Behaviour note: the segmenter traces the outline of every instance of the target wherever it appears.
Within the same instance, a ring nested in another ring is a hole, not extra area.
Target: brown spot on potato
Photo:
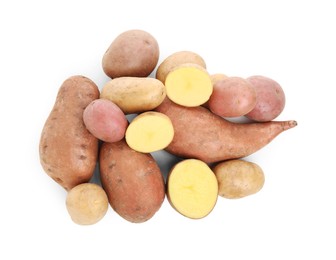
[[[85,160],[87,157],[88,156],[80,155],[79,158],[81,160]]]

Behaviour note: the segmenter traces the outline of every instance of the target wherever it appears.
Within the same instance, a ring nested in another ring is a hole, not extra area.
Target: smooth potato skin
[[[264,174],[260,166],[254,163],[242,160],[230,160],[220,163],[215,166],[213,170],[215,174],[218,181],[219,187],[219,195],[226,198],[233,199],[242,198],[256,193],[261,190],[264,184],[265,180]]]
[[[141,30],[130,30],[122,33],[114,39],[104,55],[102,61],[102,67],[107,76],[114,78],[127,76],[142,77],[147,77],[155,68],[158,62],[159,56],[159,46],[157,40],[152,35],[145,31]]]
[[[211,111],[215,114],[224,117],[238,117],[246,115],[249,112],[255,107],[257,99],[256,91],[251,83],[244,79],[239,77],[228,77],[228,78],[218,81],[214,84],[213,92],[208,102],[208,106]]]
[[[99,90],[95,83],[83,76],[73,76],[64,81],[60,88],[53,108],[45,123],[41,135],[39,147],[40,162],[45,172],[58,183],[67,190],[68,190],[81,183],[89,181],[93,174],[97,160],[98,150],[98,139],[91,134],[86,128],[83,121],[83,111],[89,103],[99,97]]]
[[[165,83],[166,78],[170,71],[171,72],[176,67],[186,63],[191,63],[196,64],[206,69],[206,64],[204,60],[201,56],[194,52],[188,51],[180,51],[172,54],[165,59],[159,66],[156,73],[156,79],[160,80],[163,83]]]
[[[117,105],[110,101],[105,99],[98,99],[91,102],[85,109],[83,114],[83,118],[86,128],[97,138],[103,141],[108,142],[115,142],[119,141],[124,138],[128,122],[126,117],[122,111]]]
[[[258,122],[265,122],[270,121],[274,119],[280,115],[283,110],[285,106],[285,94],[281,86],[277,82],[272,79],[268,78],[264,76],[257,75],[247,78],[247,81],[251,83],[254,87],[256,91],[257,96],[256,105],[246,116],[248,118]]]
[[[135,151],[128,146],[124,139],[115,143],[103,143],[100,152],[100,168],[102,185],[108,196],[111,207],[122,217],[130,222],[139,223],[144,222],[151,218],[158,211],[162,204],[165,197],[165,186],[163,177],[158,166],[153,158],[150,154],[140,153]]]
[[[113,79],[105,84],[101,92],[100,97],[109,100],[113,102],[126,114],[138,113],[142,112],[149,111],[160,105],[166,96],[166,92],[165,87],[162,82],[156,79],[152,78],[126,77],[122,77]]]

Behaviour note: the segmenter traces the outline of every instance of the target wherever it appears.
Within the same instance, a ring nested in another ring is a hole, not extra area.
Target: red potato
[[[296,121],[276,121],[264,123],[257,123],[243,124],[230,122],[214,114],[204,107],[186,107],[178,105],[166,98],[164,102],[158,107],[155,110],[166,115],[171,119],[174,129],[174,136],[173,140],[166,149],[169,153],[185,158],[192,158],[199,159],[207,163],[219,162],[224,160],[245,157],[255,152],[263,147],[273,140],[277,135],[284,131],[294,127],[297,125]]]
[[[283,110],[285,106],[285,94],[281,86],[277,82],[272,79],[262,76],[252,76],[248,78],[247,77],[247,81],[251,83],[254,87],[256,91],[257,96],[256,103],[255,107],[245,116],[252,120],[260,122],[265,122],[270,121],[274,119],[280,115]]]
[[[126,116],[118,106],[112,102],[106,99],[97,99],[92,102],[86,107],[84,111],[83,116],[84,123],[89,132],[97,138],[103,141],[108,142],[115,142],[119,141],[124,138],[126,130],[128,123]]]
[[[164,180],[159,167],[155,161],[151,154],[137,152],[128,146],[124,139],[114,143],[103,143],[99,156],[99,161],[102,185],[107,194],[111,207],[122,217],[130,222],[139,223],[144,222],[152,218],[162,205],[165,197],[165,187]]]
[[[244,79],[239,77],[228,77],[224,79],[217,81],[214,85],[213,92],[209,100],[208,105],[209,109],[215,114],[224,117],[239,117],[244,115],[251,111],[255,107],[257,98],[255,89],[251,83]]]

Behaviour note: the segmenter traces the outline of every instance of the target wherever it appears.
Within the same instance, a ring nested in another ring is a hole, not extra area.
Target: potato
[[[88,105],[84,111],[83,115],[83,119],[86,127],[95,137],[103,141],[108,142],[115,142],[119,141],[124,138],[128,122],[126,117],[120,108],[112,102],[108,100],[104,99],[98,99],[93,101]]]
[[[162,205],[165,197],[165,187],[164,180],[159,167],[152,156],[148,154],[138,152],[130,148],[124,140],[114,143],[103,143],[100,152],[100,169],[102,185],[108,196],[110,205],[120,216],[129,221],[137,223],[144,222],[152,218]]]
[[[154,110],[160,112],[168,116],[172,122],[174,129],[174,136],[173,140],[166,149],[169,152],[180,157],[198,159],[208,163],[218,162],[224,160],[238,158],[247,156],[257,151],[269,143],[278,135],[284,131],[294,127],[298,124],[294,120],[286,121],[275,121],[263,123],[249,123],[245,124],[229,122],[223,118],[216,115],[204,107],[186,107],[178,105],[166,98],[162,104]]]
[[[211,79],[207,71],[199,65],[190,63],[186,63],[176,67],[167,75],[165,82],[166,89],[167,95],[169,99],[178,104],[183,106],[192,107],[201,105],[208,101],[213,90]]]
[[[196,64],[206,69],[206,65],[204,60],[201,56],[194,52],[188,51],[180,51],[172,54],[165,59],[159,66],[156,73],[156,78],[162,82],[163,83],[165,83],[166,78],[169,73],[170,72],[176,67],[182,64],[189,63]]]
[[[66,206],[69,214],[72,220],[76,223],[80,225],[89,225],[94,224],[101,220],[105,215],[108,209],[108,200],[107,196],[105,192],[99,185],[91,183],[84,183],[76,186],[69,191],[66,198]]]
[[[270,121],[274,119],[280,115],[283,110],[285,106],[285,94],[281,86],[277,82],[272,79],[262,76],[256,75],[258,76],[252,76],[246,79],[254,86],[257,96],[256,104],[252,111],[247,114],[246,117],[255,121],[261,122],[265,122]]]
[[[151,78],[127,77],[121,77],[112,80],[106,83],[102,89],[100,97],[109,100],[113,102],[126,114],[139,113],[152,110],[156,107],[161,104],[164,99],[166,95],[165,85],[157,79]]]
[[[246,80],[242,78],[238,77],[228,77],[228,78],[218,81],[214,84],[213,92],[209,100],[208,105],[209,109],[215,114],[224,117],[238,117],[246,115],[249,112],[255,107],[257,98],[256,97],[256,92],[253,86]]]
[[[167,116],[161,113],[152,111],[150,112],[145,112],[135,117],[128,127],[125,136],[127,144],[133,149],[139,152],[149,153],[161,150],[167,147],[172,140],[173,139],[174,131],[171,121]]]
[[[157,40],[152,35],[145,31],[141,30],[130,30],[122,33],[117,37],[113,41],[105,53],[102,60],[102,67],[107,76],[113,78],[129,76],[138,77],[148,77],[157,65],[159,57],[159,46]]]
[[[168,199],[173,208],[183,215],[190,218],[199,219],[208,215],[214,207],[216,203],[218,195],[218,185],[216,177],[207,164],[199,160],[189,159],[190,160],[185,160],[178,163],[174,166],[168,176],[167,183],[167,193]]]
[[[73,76],[64,81],[60,88],[53,108],[49,116],[46,121],[41,134],[39,146],[39,153],[41,165],[46,173],[64,188],[68,190],[81,183],[88,182],[92,176],[97,162],[98,150],[98,139],[91,134],[86,128],[83,121],[83,111],[91,102],[99,97],[99,90],[96,84],[88,78],[81,76]]]
[[[214,86],[217,82],[225,79],[229,77],[227,76],[226,75],[221,73],[216,73],[218,74],[212,74],[210,75],[211,81],[213,85]]]
[[[219,195],[226,198],[233,199],[241,198],[257,193],[263,187],[265,179],[264,174],[261,168],[257,164],[250,162],[236,159],[222,162],[215,166],[213,170],[215,174],[218,181],[219,189]]]

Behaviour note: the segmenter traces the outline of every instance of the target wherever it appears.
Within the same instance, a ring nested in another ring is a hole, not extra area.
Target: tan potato
[[[233,199],[241,198],[257,193],[263,186],[265,181],[264,174],[261,168],[257,164],[250,162],[242,160],[228,160],[230,161],[225,161],[215,166],[213,170],[215,174],[218,181],[219,189],[219,195],[226,198]]]
[[[275,121],[264,123],[257,123],[243,124],[230,122],[214,114],[204,107],[186,107],[178,105],[166,98],[165,100],[155,111],[160,112],[168,116],[172,122],[174,129],[174,136],[173,141],[167,146],[166,150],[171,153],[181,157],[199,159],[207,163],[217,162],[229,159],[239,158],[247,156],[259,150],[273,140],[276,136],[284,131],[294,127],[297,125],[296,121]]]
[[[179,65],[187,63],[191,63],[196,64],[206,69],[206,64],[204,60],[201,56],[196,53],[189,51],[180,51],[175,53],[174,53],[167,57],[159,66],[156,73],[156,78],[162,82],[165,83],[166,78],[169,73],[170,72]]]
[[[39,146],[40,162],[45,172],[58,183],[67,190],[68,190],[81,183],[88,182],[92,176],[97,162],[98,150],[98,139],[91,134],[86,128],[83,121],[83,111],[91,102],[99,97],[99,90],[95,83],[83,76],[73,76],[64,81],[60,88],[53,108],[46,122],[42,131]]]
[[[94,224],[101,220],[105,215],[108,209],[108,200],[107,196],[105,192],[99,185],[91,183],[84,183],[76,186],[69,191],[66,198],[66,206],[69,214],[72,220],[76,223],[80,225],[89,225]]]
[[[137,152],[128,146],[124,139],[115,143],[103,143],[100,152],[100,169],[102,185],[108,196],[111,207],[122,217],[128,221],[138,223],[146,221],[153,217],[161,206],[165,197],[165,187],[164,180],[159,167],[152,156],[148,154]]]
[[[227,76],[226,75],[221,73],[216,73],[218,74],[211,74],[210,76],[212,84],[215,85],[217,82],[225,79],[229,77]]]
[[[165,85],[157,79],[151,78],[127,77],[121,77],[112,80],[106,83],[102,89],[100,97],[109,100],[113,102],[126,114],[138,113],[142,112],[149,111],[157,107],[164,99],[166,95]]]
[[[107,76],[113,78],[129,76],[136,77],[148,77],[157,65],[159,57],[159,46],[157,40],[152,35],[145,31],[141,30],[130,30],[120,34],[119,36],[115,38],[105,53],[102,60],[102,67]]]

